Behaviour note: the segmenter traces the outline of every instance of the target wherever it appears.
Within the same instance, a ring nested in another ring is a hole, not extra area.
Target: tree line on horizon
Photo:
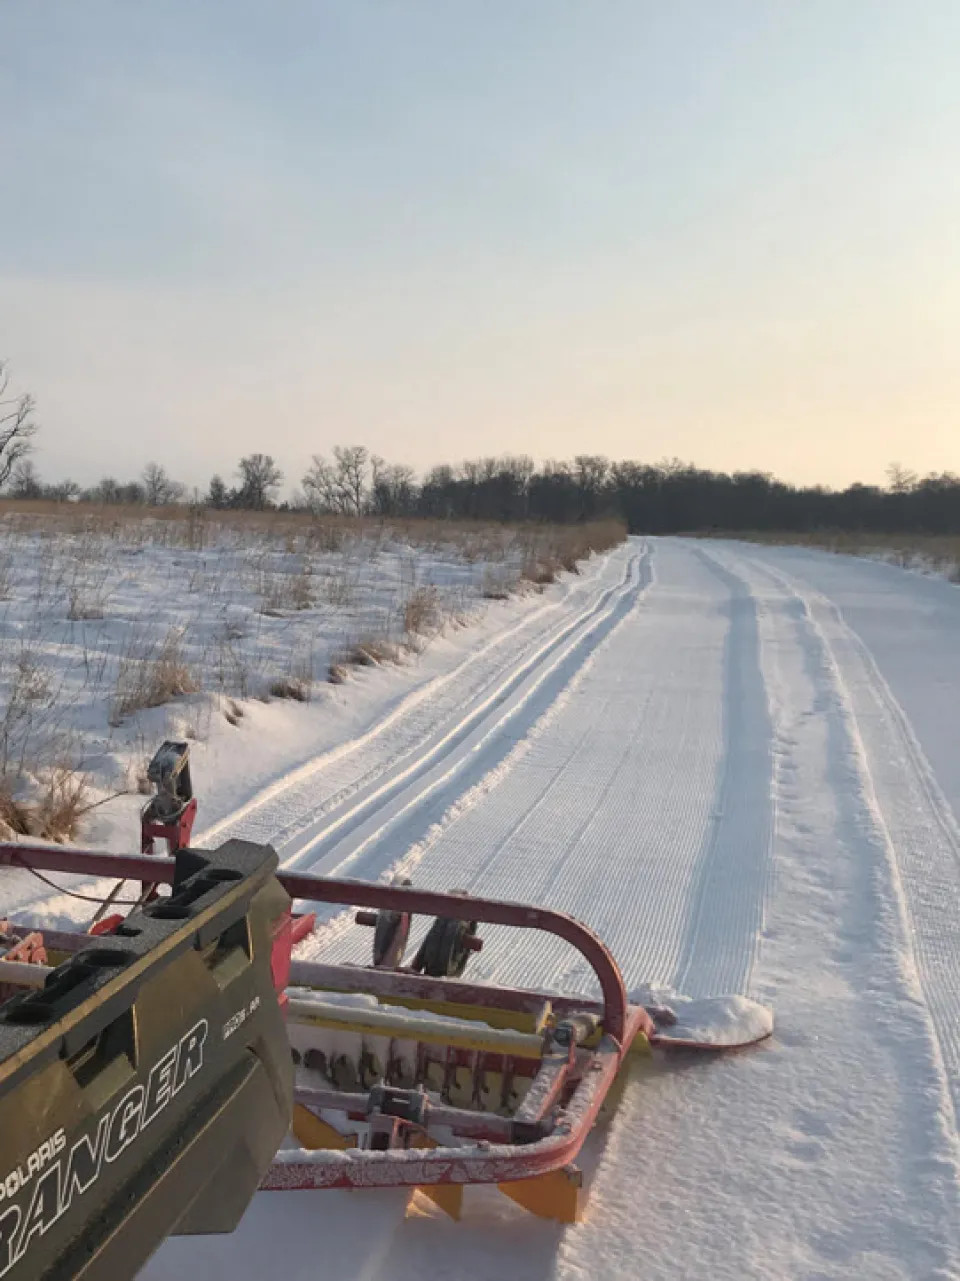
[[[419,480],[410,466],[390,464],[360,446],[336,447],[330,460],[317,455],[292,496],[280,498],[284,475],[270,455],[254,453],[240,460],[233,486],[215,474],[205,491],[189,490],[157,463],[149,463],[136,481],[120,482],[109,476],[87,489],[68,481],[45,485],[28,458],[12,467],[4,492],[14,498],[165,507],[186,503],[218,510],[282,510],[351,517],[412,518],[566,524],[606,518],[621,519],[632,533],[841,531],[885,533],[960,534],[960,476],[946,472],[920,478],[891,465],[886,487],[855,483],[843,489],[792,485],[764,472],[718,472],[675,460],[652,463],[610,460],[600,455],[579,455],[570,462],[535,463],[526,456],[491,457],[434,467]]]
[[[37,429],[32,396],[3,397],[10,381],[5,364],[0,361],[0,491],[13,498],[164,507],[183,503],[220,510],[300,510],[322,515],[526,522],[574,523],[607,518],[621,519],[632,533],[754,532],[811,532],[821,530],[886,533],[960,534],[960,476],[947,472],[919,477],[894,463],[888,470],[886,487],[856,483],[843,488],[792,485],[762,471],[728,473],[705,469],[676,459],[650,463],[580,453],[571,461],[548,461],[539,465],[526,455],[493,456],[434,467],[419,479],[411,467],[390,463],[359,445],[334,447],[331,457],[315,454],[296,491],[282,500],[283,473],[270,454],[252,453],[240,459],[231,485],[220,475],[213,475],[205,491],[190,490],[154,461],[147,464],[137,480],[121,482],[109,475],[86,489],[69,480],[46,484],[29,456]]]

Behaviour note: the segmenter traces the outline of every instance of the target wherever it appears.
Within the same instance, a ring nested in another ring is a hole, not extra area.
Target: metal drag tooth
[[[530,1087],[531,1079],[515,1071],[513,1060],[508,1058],[506,1062],[505,1080],[502,1111],[506,1115],[512,1115],[522,1102]]]
[[[488,1056],[482,1060],[477,1079],[475,1101],[477,1108],[482,1111],[496,1113],[502,1111],[505,1078],[504,1073],[504,1065],[502,1056]]]
[[[329,1075],[332,1082],[337,1089],[343,1092],[357,1092],[360,1087],[360,1078],[359,1063],[343,1054],[339,1054],[331,1059],[329,1067]]]
[[[468,1109],[473,1105],[475,1090],[475,1075],[479,1056],[475,1051],[464,1056],[455,1053],[450,1056],[450,1062],[445,1084],[445,1099],[451,1106]]]
[[[418,1042],[409,1039],[399,1038],[390,1042],[387,1072],[387,1078],[390,1084],[402,1088],[413,1089],[418,1082]]]
[[[329,1061],[327,1055],[321,1048],[313,1047],[306,1050],[303,1056],[303,1063],[306,1068],[322,1073],[325,1077],[329,1078]]]
[[[447,1068],[446,1053],[442,1047],[430,1046],[421,1043],[421,1065],[418,1075],[420,1081],[428,1092],[442,1095],[445,1087]],[[437,1057],[440,1053],[444,1057]]]
[[[374,1085],[384,1080],[386,1065],[389,1061],[390,1049],[390,1040],[385,1037],[364,1037],[359,1062],[359,1079],[364,1089],[369,1089]]]

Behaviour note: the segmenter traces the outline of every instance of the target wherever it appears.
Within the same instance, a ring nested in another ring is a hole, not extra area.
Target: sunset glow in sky
[[[763,468],[797,481],[881,481],[891,459],[920,472],[960,469],[960,4],[955,0],[670,0],[238,0],[234,1],[7,0],[0,39],[0,356],[10,360],[17,388],[36,393],[43,430],[36,462],[44,477],[134,476],[149,457],[196,485],[253,449],[273,453],[296,482],[312,454],[353,441],[416,467],[503,451],[556,459],[587,451],[651,461],[672,455],[720,469]]]

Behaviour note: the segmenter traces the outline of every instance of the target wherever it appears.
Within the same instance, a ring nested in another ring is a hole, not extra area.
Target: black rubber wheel
[[[466,940],[476,934],[477,922],[469,922],[448,918],[437,917],[433,923],[422,943],[413,962],[413,969],[432,977],[458,977],[462,975],[470,955]]]
[[[409,913],[381,910],[378,914],[374,932],[373,951],[373,963],[375,967],[392,969],[399,968],[409,935],[411,919]]]
[[[375,968],[398,969],[401,965],[409,936],[412,918],[411,913],[397,910],[380,910],[377,914],[374,936],[373,951],[373,963]],[[412,884],[408,877],[397,877],[392,882],[393,886],[408,887]]]

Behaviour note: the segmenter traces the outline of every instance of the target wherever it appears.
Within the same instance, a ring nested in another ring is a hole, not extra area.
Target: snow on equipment
[[[228,924],[208,925],[208,895],[229,886],[231,868],[277,865],[272,849],[234,840],[212,853],[182,849],[177,829],[169,843],[175,858],[113,855],[28,845],[0,845],[0,864],[140,882],[143,889],[134,912],[124,919],[98,918],[91,927],[99,936],[45,931],[42,942],[54,960],[74,956],[81,967],[119,947],[126,955],[149,921],[148,939],[161,921],[174,932],[180,951],[214,981],[220,995],[214,1014],[206,1014],[212,1055],[240,1049],[269,1059],[274,1101],[263,1104],[272,1117],[284,1099],[286,1073],[296,1069],[285,1120],[291,1135],[269,1163],[245,1160],[267,1190],[389,1187],[418,1189],[454,1218],[459,1218],[466,1184],[489,1183],[535,1215],[571,1223],[583,1208],[583,1178],[575,1160],[629,1055],[654,1050],[718,1050],[754,1044],[773,1030],[768,1012],[736,997],[719,1011],[728,1024],[718,1030],[702,1002],[676,1009],[647,999],[629,1000],[614,957],[590,928],[564,913],[508,902],[420,890],[408,883],[378,884],[275,872],[268,931],[261,912],[257,935],[240,905]],[[463,980],[471,956],[485,946],[479,929],[487,924],[556,934],[581,953],[593,970],[600,999],[523,990]],[[357,925],[372,928],[370,967],[293,960],[290,948],[313,929],[314,917],[293,915],[291,900],[353,908]],[[39,1001],[52,1034],[46,1054],[59,1073],[73,1071],[75,1044],[64,1039],[59,1006],[43,995],[60,982],[61,970],[0,960],[0,983],[20,984],[25,992],[0,1008],[0,1035],[31,998]],[[157,771],[158,790],[195,809],[184,744],[165,744],[160,754],[171,768]],[[273,1042],[254,1039],[266,1005],[286,1018],[285,1068],[276,1066]],[[171,1045],[199,1015],[190,979],[180,1002],[167,1002]],[[257,971],[257,1005],[226,1000],[229,984]],[[27,1202],[16,1210],[28,1228],[9,1233],[12,1265],[34,1239]],[[25,1121],[12,1165],[50,1137]],[[209,1228],[198,1213],[189,1222],[211,1231],[238,1217],[244,1195],[234,1190],[229,1211]],[[415,916],[434,918],[408,964],[405,959]],[[129,1052],[125,1061],[149,1072],[156,1055]],[[233,1150],[251,1119],[234,1114]],[[36,932],[10,925],[7,936],[15,941]],[[185,1109],[171,1107],[168,1120],[186,1124]],[[100,1024],[84,1043],[98,1053]],[[169,809],[171,824],[181,824],[187,809]],[[144,823],[168,818],[147,806]],[[269,1117],[259,1131],[280,1139]],[[269,962],[269,999],[260,969]]]

